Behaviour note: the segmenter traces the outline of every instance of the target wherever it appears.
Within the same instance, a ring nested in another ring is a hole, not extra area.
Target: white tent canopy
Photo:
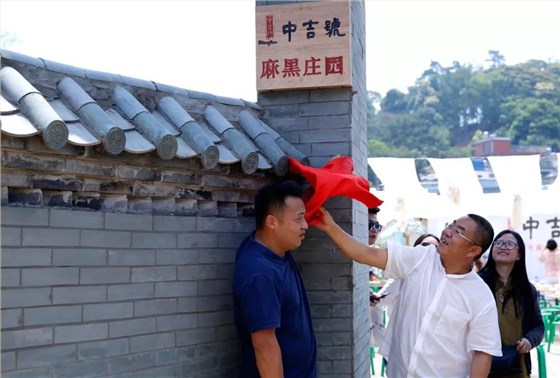
[[[500,193],[484,193],[472,164],[469,158],[447,159],[428,159],[438,180],[439,194],[430,193],[419,182],[415,166],[415,159],[403,158],[369,158],[367,162],[385,186],[383,191],[371,190],[375,195],[385,201],[378,216],[382,223],[391,224],[391,228],[405,232],[411,221],[421,220],[427,232],[439,235],[446,222],[469,213],[474,213],[486,217],[493,225],[496,232],[506,229],[514,229],[522,235],[526,244],[528,270],[531,278],[538,276],[542,277],[542,265],[537,260],[536,256],[549,238],[560,238],[560,178],[547,187],[542,185],[539,155],[487,157],[500,189]],[[560,161],[560,153],[556,158]]]

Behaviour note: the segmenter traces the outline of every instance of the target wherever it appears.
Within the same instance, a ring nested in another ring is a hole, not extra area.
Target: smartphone
[[[377,300],[379,300],[385,297],[391,293],[387,292],[382,294],[377,296],[378,295],[370,294],[370,301],[373,302]]]

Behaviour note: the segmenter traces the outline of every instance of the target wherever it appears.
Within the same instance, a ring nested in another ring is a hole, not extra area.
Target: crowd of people
[[[368,210],[369,243],[363,243],[340,228],[325,208],[320,208],[313,222],[314,226],[328,235],[343,254],[352,260],[382,270],[388,280],[383,288],[371,296],[372,322],[372,341],[380,346],[380,353],[386,360],[386,374],[389,378],[410,376],[427,377],[529,377],[532,369],[529,351],[542,341],[544,332],[537,291],[527,277],[524,241],[516,231],[503,230],[495,235],[493,227],[485,218],[475,214],[467,214],[446,225],[440,236],[424,234],[411,246],[388,243],[385,247],[375,243],[382,227],[377,218],[378,208]],[[300,272],[290,251],[301,246],[308,228],[302,187],[294,181],[282,181],[264,186],[258,193],[255,200],[256,229],[243,241],[237,252],[233,287],[235,319],[243,348],[242,377],[317,377],[317,345],[313,329],[310,308]],[[477,271],[475,263],[487,249],[489,253],[487,263]],[[387,306],[388,321],[386,325],[379,317],[381,306]],[[550,244],[551,249],[558,257],[557,246]]]

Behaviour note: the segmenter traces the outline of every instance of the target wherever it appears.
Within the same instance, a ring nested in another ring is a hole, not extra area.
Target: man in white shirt
[[[488,287],[472,269],[473,263],[491,244],[494,234],[491,224],[485,219],[472,213],[454,221],[442,231],[439,246],[428,247],[426,252],[420,254],[411,247],[389,244],[387,249],[368,246],[355,239],[340,228],[325,209],[320,209],[321,220],[314,225],[329,235],[345,255],[358,262],[383,269],[387,277],[401,279],[402,284],[395,317],[391,322],[384,341],[383,349],[388,349],[390,358],[387,368],[387,377],[457,377],[486,378],[490,370],[492,355],[501,356],[501,345],[497,314],[494,298]]]

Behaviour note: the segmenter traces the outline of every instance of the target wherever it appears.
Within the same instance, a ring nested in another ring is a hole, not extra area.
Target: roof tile
[[[147,154],[155,150],[160,159],[180,159],[199,158],[204,169],[214,172],[228,173],[229,169],[218,164],[227,165],[241,163],[242,170],[249,175],[258,170],[272,170],[279,175],[285,174],[284,162],[289,155],[303,162],[308,158],[259,119],[261,108],[259,104],[243,100],[180,88],[173,86],[116,74],[78,68],[64,64],[27,56],[6,50],[1,50],[2,64],[0,71],[2,82],[1,115],[1,132],[19,139],[41,134],[47,150],[63,148],[67,141],[73,145],[88,146],[102,143],[108,153],[118,155],[124,151],[135,154]],[[40,145],[40,139],[31,139]],[[178,161],[169,163],[181,166]]]

